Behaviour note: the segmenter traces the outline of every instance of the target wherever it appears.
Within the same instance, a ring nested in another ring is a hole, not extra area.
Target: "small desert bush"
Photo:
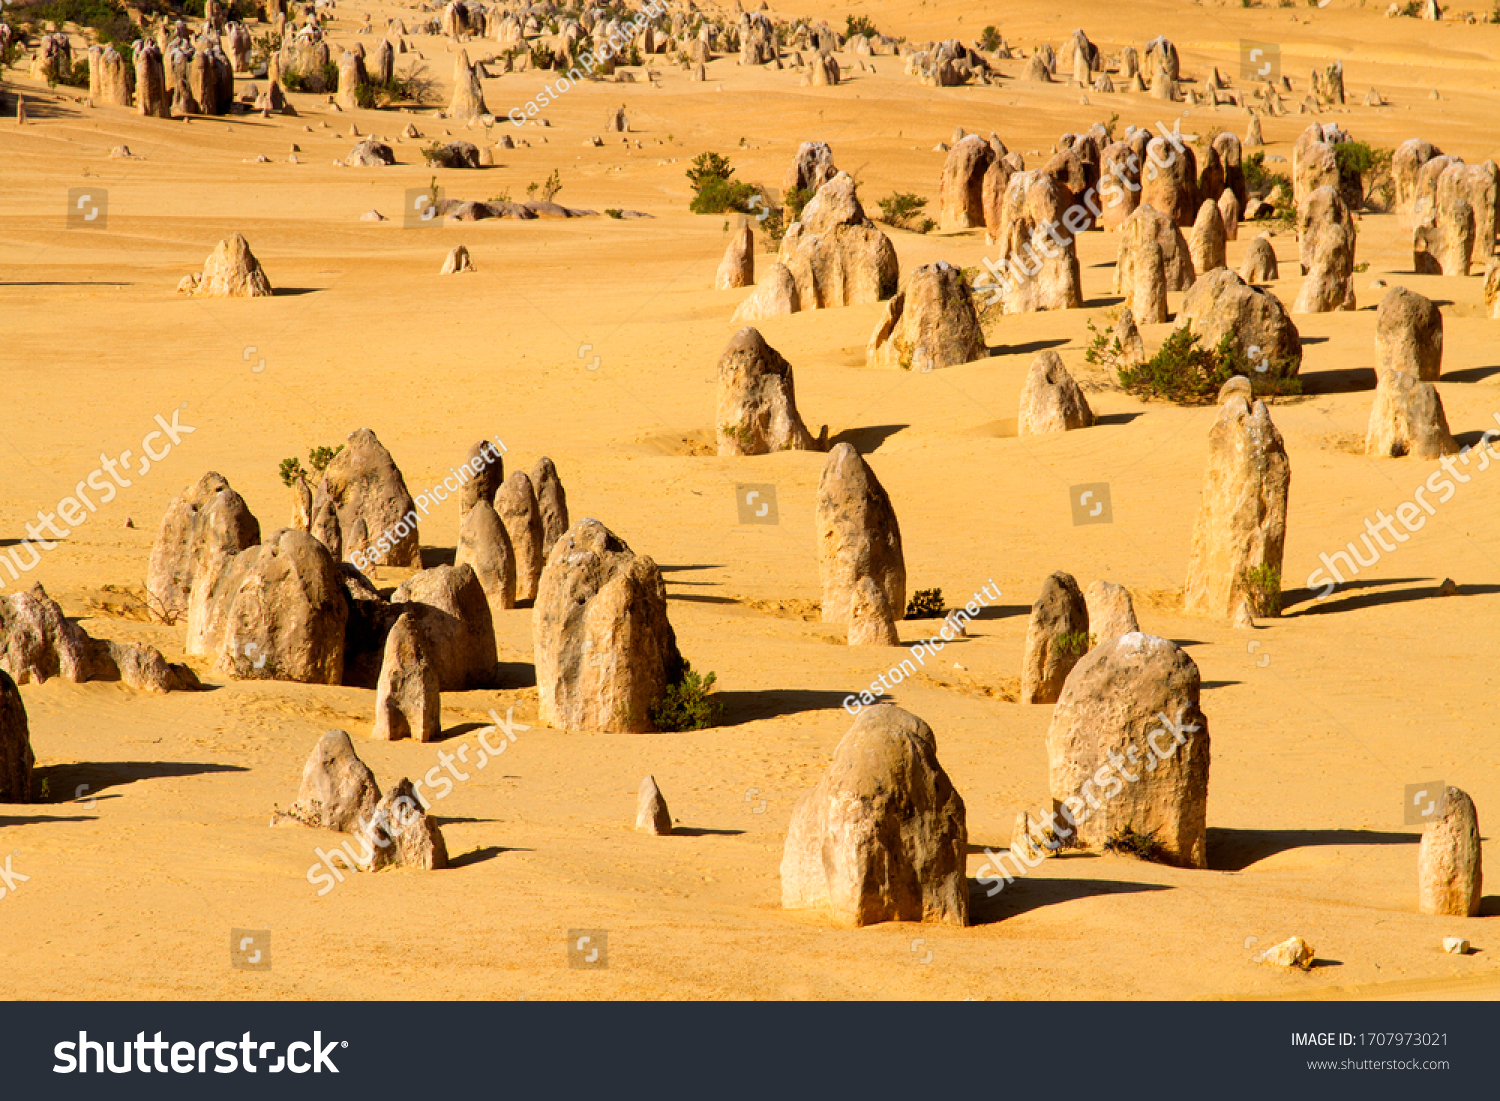
[[[941,588],[917,590],[909,600],[905,615],[909,618],[941,618],[946,611]]]
[[[1080,657],[1087,653],[1094,641],[1093,636],[1087,631],[1066,632],[1056,639],[1055,645],[1059,653],[1065,656]]]
[[[307,71],[292,66],[282,71],[281,83],[286,91],[312,93],[323,93],[336,91],[338,84],[338,67],[335,62],[329,61],[316,69]]]
[[[762,207],[768,213],[763,217],[757,216],[759,227],[764,237],[766,252],[776,252],[788,228],[800,219],[804,208],[816,192],[812,189],[801,189],[793,188],[784,193],[781,207],[774,205],[768,193],[761,189],[757,193],[761,199],[758,204],[752,196],[749,205]]]
[[[533,182],[527,186],[527,196],[534,201],[540,193],[541,202],[550,202],[563,187],[558,170],[554,169],[546,180],[540,184]]]
[[[115,45],[122,52],[144,33],[128,14],[123,5],[113,0],[48,0],[48,2],[22,9],[16,13],[18,18],[23,18],[35,24],[51,23],[60,31],[66,23],[93,30],[100,44]]]
[[[868,17],[861,15],[848,15],[846,19],[846,28],[845,35],[846,39],[859,34],[873,39],[879,37],[880,33]]]
[[[1000,48],[1002,40],[997,28],[993,25],[988,25],[984,29],[979,40],[980,49],[987,52],[994,52]]]
[[[1333,147],[1342,187],[1358,180],[1361,205],[1377,210],[1388,210],[1394,201],[1394,182],[1390,172],[1394,149],[1374,147],[1363,141],[1337,142]]]
[[[681,679],[668,686],[662,698],[650,711],[650,719],[653,727],[660,732],[676,732],[706,729],[716,725],[722,710],[718,701],[710,697],[716,680],[716,673],[710,672],[702,676],[692,670],[689,663],[684,662]]]
[[[390,82],[370,82],[360,86],[356,93],[361,107],[378,108],[404,103],[423,105],[436,102],[438,98],[436,81],[432,78],[426,66],[416,62],[405,74],[395,74]]]
[[[1265,617],[1279,617],[1281,609],[1281,573],[1275,566],[1262,565],[1246,571],[1243,577],[1243,583],[1253,614]]]
[[[1136,831],[1132,825],[1127,825],[1116,830],[1103,846],[1105,852],[1136,857],[1142,860],[1161,863],[1165,855],[1164,847],[1156,838],[1156,829],[1143,833]]]
[[[1294,376],[1284,377],[1288,364],[1266,362],[1267,371],[1259,371],[1260,364],[1252,364],[1237,347],[1232,335],[1226,334],[1215,348],[1204,348],[1188,325],[1173,330],[1156,354],[1143,363],[1120,363],[1117,357],[1121,350],[1112,336],[1095,330],[1095,338],[1085,355],[1086,361],[1115,367],[1120,386],[1127,392],[1143,400],[1164,400],[1184,404],[1207,404],[1214,401],[1221,386],[1231,377],[1242,375],[1249,379],[1255,396],[1281,396],[1301,393],[1301,382]]]
[[[293,457],[282,460],[279,471],[281,479],[286,486],[292,486],[300,474],[311,483],[315,482],[339,452],[343,450],[344,444],[334,447],[318,446],[311,448],[308,455],[308,469],[303,468],[299,458]]]
[[[58,73],[56,82],[70,87],[88,88],[90,84],[89,75],[89,64],[87,59],[73,61],[70,72],[67,66],[62,66]]]
[[[695,194],[689,205],[691,212],[699,214],[721,214],[732,210],[747,214],[750,210],[750,199],[758,193],[751,185],[733,179],[734,169],[727,158],[714,152],[704,152],[695,157],[691,167],[686,170],[686,175]]]
[[[936,227],[936,223],[921,213],[929,201],[913,193],[893,193],[876,201],[882,215],[881,220],[894,227],[901,228],[924,234]]]

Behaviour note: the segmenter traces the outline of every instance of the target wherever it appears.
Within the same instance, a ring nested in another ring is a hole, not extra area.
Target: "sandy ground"
[[[535,719],[529,609],[498,623],[503,689],[445,695],[443,744],[372,742],[372,691],[226,680],[201,668],[212,691],[155,698],[106,683],[23,687],[46,803],[3,808],[0,848],[27,879],[0,900],[1,994],[21,998],[943,998],[1496,997],[1500,987],[1491,918],[1441,919],[1416,914],[1416,829],[1402,824],[1404,784],[1437,779],[1469,791],[1485,824],[1499,811],[1496,647],[1500,645],[1499,469],[1476,474],[1421,532],[1321,605],[1294,591],[1288,615],[1248,635],[1179,611],[1213,409],[1139,404],[1083,363],[1087,320],[1108,321],[1114,237],[1083,239],[1085,309],[994,320],[990,359],[925,375],[863,368],[878,305],[790,316],[761,329],[794,366],[802,415],[862,449],[896,502],[912,589],[937,587],[958,604],[993,578],[1003,599],[894,700],[927,720],[968,810],[971,876],[1008,838],[1017,811],[1046,806],[1046,708],[1014,704],[1028,607],[1051,570],[1126,584],[1146,630],[1182,642],[1201,668],[1213,747],[1209,871],[1177,870],[1108,855],[1060,857],[976,908],[971,929],[892,924],[851,931],[780,909],[778,869],[787,816],[851,722],[839,702],[898,660],[898,651],[852,648],[808,611],[819,595],[811,515],[820,455],[712,458],[715,365],[741,292],[709,290],[731,223],[687,214],[687,163],[705,149],[729,154],[743,178],[775,185],[801,139],[826,139],[869,205],[894,189],[936,197],[941,153],[955,126],[999,135],[1037,167],[1059,134],[1104,119],[1170,127],[1183,106],[1048,85],[923,89],[887,56],[835,89],[799,88],[797,76],[713,61],[706,85],[662,64],[660,83],[584,85],[564,96],[493,169],[436,173],[450,197],[485,199],[561,173],[560,203],[643,210],[652,220],[503,221],[402,229],[403,190],[429,184],[414,141],[396,143],[396,168],[340,169],[350,123],[391,140],[413,119],[425,135],[476,136],[432,117],[334,111],[315,96],[293,96],[299,118],[149,121],[5,74],[28,98],[32,124],[0,123],[0,361],[6,396],[0,535],[18,541],[25,521],[176,411],[193,434],[65,540],[31,574],[95,635],[148,641],[180,661],[185,628],[140,623],[103,586],[139,587],[164,506],[207,469],[223,473],[271,531],[291,518],[278,461],[367,426],[391,449],[414,493],[441,479],[477,438],[499,435],[512,470],[552,456],[576,517],[596,516],[663,567],[683,653],[723,686],[725,725],[699,733],[617,736],[534,728],[436,807],[456,868],[355,876],[319,898],[305,871],[340,836],[266,826],[273,805],[292,802],[305,756],[324,729],[345,727],[384,788],[472,742],[488,708]],[[1352,106],[1332,118],[1373,145],[1421,136],[1474,162],[1494,156],[1500,26],[1386,20],[1382,5],[1243,9],[1161,2],[1070,6],[944,3],[805,9],[840,24],[851,10],[912,39],[976,34],[989,21],[1026,48],[1083,26],[1108,52],[1165,33],[1200,84],[1214,64],[1237,78],[1240,39],[1277,43],[1300,100],[1310,67],[1342,57]],[[1393,215],[1359,220],[1359,312],[1298,318],[1309,397],[1274,406],[1294,470],[1284,576],[1292,589],[1380,508],[1392,512],[1437,465],[1357,454],[1372,398],[1374,278],[1401,283],[1444,303],[1444,402],[1454,431],[1471,442],[1500,409],[1500,323],[1483,319],[1479,278],[1412,277],[1408,234]],[[1017,395],[1032,357],[1049,346],[1089,385],[1101,426],[1062,436],[1014,439]],[[245,233],[279,293],[269,300],[188,301],[173,290],[233,230]],[[968,267],[987,254],[982,234],[892,234],[904,271],[940,258]],[[682,832],[660,839],[632,831],[636,788],[647,772],[658,778]],[[1251,963],[1253,949],[1295,934],[1317,946],[1315,970],[1285,975]],[[272,971],[231,970],[225,947],[232,927],[271,930]],[[1068,487],[1101,480],[1112,487],[1113,524],[1074,526]],[[739,525],[733,487],[750,481],[776,487],[780,524]],[[68,188],[108,189],[105,228],[64,230]],[[608,969],[567,967],[569,929],[608,930]],[[496,115],[535,96],[545,78],[519,73],[484,82]],[[429,564],[451,556],[458,516],[451,501],[422,525]],[[1183,132],[1245,131],[1242,109],[1184,111]],[[1307,117],[1264,120],[1269,154],[1287,157]],[[1296,297],[1295,241],[1279,234],[1280,297]],[[472,250],[476,274],[440,278],[442,256],[458,242]],[[410,39],[447,87],[452,46]],[[585,147],[622,102],[635,132]],[[347,4],[332,37],[347,42],[363,6]],[[1481,951],[1444,956],[1440,938],[1458,934]],[[1354,107],[1373,84],[1392,105]],[[1450,575],[1464,595],[1432,598]],[[139,159],[106,159],[123,142]]]

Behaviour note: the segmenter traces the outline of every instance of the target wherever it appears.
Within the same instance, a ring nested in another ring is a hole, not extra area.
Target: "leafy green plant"
[[[1289,365],[1281,361],[1262,361],[1267,370],[1260,370],[1261,364],[1252,364],[1238,348],[1232,335],[1226,334],[1215,348],[1200,347],[1198,336],[1186,325],[1173,330],[1156,354],[1140,364],[1115,362],[1117,375],[1121,388],[1143,400],[1165,400],[1183,404],[1206,404],[1213,401],[1223,383],[1236,375],[1248,377],[1257,396],[1301,394],[1300,380],[1289,372]],[[1095,330],[1095,342],[1085,354],[1086,361],[1109,363],[1111,355],[1118,355],[1118,342]]]
[[[872,39],[879,37],[880,33],[873,23],[865,16],[848,15],[846,19],[846,26],[845,37],[848,38],[857,35],[863,35]]]
[[[531,46],[529,53],[531,68],[539,70],[549,70],[553,68],[556,60],[554,51],[551,47],[541,42],[539,42]]]
[[[48,0],[48,2],[23,9],[17,15],[36,25],[50,23],[60,31],[67,22],[94,31],[100,43],[114,45],[118,48],[126,47],[145,34],[131,18],[122,4],[114,0]]]
[[[984,29],[979,40],[979,47],[986,52],[993,52],[999,49],[1002,44],[1002,40],[997,28],[993,25],[988,25]]]
[[[291,487],[300,475],[310,482],[316,481],[337,454],[343,450],[344,444],[335,447],[317,446],[309,450],[308,457],[308,469],[304,469],[299,459],[293,457],[282,460],[279,471],[281,479],[286,486]]]
[[[742,448],[748,448],[754,439],[749,425],[743,422],[738,424],[726,424],[720,426],[720,431],[724,436],[738,441]]]
[[[436,102],[438,98],[436,81],[432,78],[426,65],[416,62],[405,74],[395,74],[389,82],[369,82],[360,86],[356,93],[360,106],[381,108],[400,103],[409,103],[423,105]]]
[[[935,227],[935,222],[921,214],[929,201],[913,193],[895,192],[876,201],[882,215],[881,220],[894,227],[906,229],[925,234]]]
[[[89,62],[85,59],[72,62],[71,67],[61,64],[56,75],[56,82],[70,87],[88,88],[90,84],[89,75]]]
[[[604,212],[607,216],[613,219],[621,219],[623,216],[623,210],[620,208],[606,208]]]
[[[538,185],[535,181],[527,186],[527,195],[535,200],[539,192],[543,202],[550,202],[563,187],[558,170],[554,169],[545,181]]]
[[[1362,141],[1335,142],[1333,149],[1339,172],[1341,193],[1359,193],[1360,205],[1387,211],[1394,201],[1394,182],[1390,170],[1394,153],[1392,149],[1372,146]]]
[[[940,588],[917,590],[909,599],[905,615],[909,618],[941,618],[945,612],[945,606]]]
[[[1085,324],[1092,336],[1084,354],[1085,361],[1092,365],[1104,368],[1118,375],[1119,371],[1127,365],[1127,351],[1114,333],[1100,330],[1090,318]]]
[[[705,729],[715,726],[722,713],[721,703],[710,696],[716,681],[716,674],[711,672],[701,676],[692,670],[690,664],[684,661],[680,679],[668,685],[661,700],[650,709],[651,725],[660,732],[676,732]]]
[[[1281,575],[1279,569],[1268,564],[1264,564],[1244,571],[1242,583],[1253,614],[1265,617],[1279,617],[1281,609]]]
[[[1066,632],[1056,638],[1054,645],[1057,651],[1064,656],[1080,657],[1087,653],[1094,641],[1093,637],[1088,631]]]
[[[706,152],[698,155],[685,173],[694,191],[694,197],[690,204],[691,212],[701,214],[721,214],[731,210],[744,213],[750,210],[750,199],[758,192],[751,185],[733,179],[734,169],[727,158],[714,152]]]
[[[691,165],[685,173],[695,192],[701,190],[710,180],[719,179],[727,180],[733,176],[734,170],[728,158],[714,152],[704,152],[695,157]]]
[[[1269,170],[1265,166],[1265,151],[1257,151],[1244,158],[1242,166],[1248,194],[1266,197],[1273,205],[1273,218],[1285,229],[1295,224],[1296,209],[1292,200],[1293,190],[1292,182],[1287,175]]]
[[[1137,831],[1128,824],[1115,831],[1103,846],[1105,852],[1136,857],[1141,860],[1153,862],[1162,862],[1166,854],[1164,847],[1156,838],[1156,829],[1143,833]]]
[[[281,71],[281,84],[286,91],[310,93],[323,93],[335,91],[338,86],[338,68],[336,63],[330,61],[313,70],[304,70],[293,65]]]

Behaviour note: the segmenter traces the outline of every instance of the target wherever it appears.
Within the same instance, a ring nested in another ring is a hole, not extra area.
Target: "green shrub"
[[[1094,641],[1093,635],[1086,631],[1064,633],[1057,638],[1055,644],[1057,651],[1065,656],[1081,657],[1087,653]]]
[[[709,697],[717,678],[714,672],[701,676],[692,670],[690,664],[684,661],[681,678],[668,686],[662,698],[650,711],[651,724],[657,731],[676,732],[705,729],[715,726],[722,713],[720,702]]]
[[[317,446],[310,449],[308,456],[309,470],[303,468],[299,459],[293,457],[282,460],[279,471],[281,479],[286,486],[292,486],[300,474],[311,483],[316,481],[336,455],[343,450],[344,444],[333,447]]]
[[[881,220],[894,227],[906,229],[921,233],[929,232],[936,225],[931,219],[921,215],[929,200],[912,193],[897,193],[893,193],[876,201],[882,215]]]
[[[695,181],[691,168],[688,173],[696,192],[690,204],[690,211],[696,214],[721,214],[732,210],[743,213],[750,213],[750,199],[758,193],[754,187],[741,181],[730,179],[733,169],[727,169],[725,175],[702,175]],[[694,161],[695,166],[706,156],[718,156],[714,154],[704,154]]]
[[[1340,178],[1340,192],[1350,194],[1357,193],[1360,197],[1360,205],[1382,210],[1389,209],[1394,200],[1394,182],[1390,171],[1394,151],[1388,148],[1374,147],[1363,141],[1336,142],[1333,147]]]
[[[695,157],[690,167],[686,170],[685,174],[695,192],[700,191],[711,179],[727,180],[733,176],[734,170],[728,158],[714,152],[704,152]]]
[[[1265,617],[1279,617],[1281,609],[1281,575],[1278,569],[1269,565],[1263,565],[1247,570],[1241,579],[1253,614]]]
[[[35,24],[52,23],[60,30],[65,22],[94,30],[100,43],[114,45],[118,48],[127,47],[144,33],[117,0],[47,0],[47,2],[23,10],[25,19]]]
[[[530,47],[530,60],[531,68],[539,70],[549,70],[553,68],[556,59],[552,48],[543,43],[539,42]]]
[[[846,28],[845,35],[846,39],[859,34],[873,39],[879,37],[880,33],[872,22],[865,16],[848,15],[846,19]]]
[[[756,189],[761,202],[749,201],[752,207],[759,206],[768,212],[765,217],[756,216],[765,241],[766,252],[777,252],[778,246],[789,226],[798,221],[806,204],[815,194],[815,189],[794,189],[785,192],[781,206],[775,206],[770,197],[763,189]]]
[[[527,185],[527,196],[534,201],[540,192],[541,202],[551,202],[553,198],[563,187],[558,170],[554,169],[546,180],[540,184],[533,182]]]
[[[1094,341],[1085,355],[1086,361],[1114,367],[1122,389],[1143,400],[1159,399],[1184,404],[1206,404],[1214,401],[1221,386],[1231,377],[1242,375],[1250,379],[1254,396],[1281,396],[1301,394],[1301,381],[1289,373],[1290,365],[1282,361],[1262,361],[1267,370],[1260,370],[1261,364],[1252,364],[1238,348],[1231,334],[1226,334],[1214,349],[1200,347],[1198,334],[1192,333],[1189,325],[1173,330],[1156,354],[1141,364],[1119,362],[1120,349],[1117,341],[1096,329]]]
[[[907,618],[941,618],[946,611],[941,588],[917,590],[909,600],[905,614]]]
[[[1156,838],[1156,829],[1143,833],[1137,832],[1130,824],[1116,830],[1103,846],[1105,852],[1133,856],[1146,861],[1161,862],[1165,855],[1164,847]]]
[[[400,103],[411,103],[421,105],[432,103],[438,100],[436,85],[426,66],[415,62],[406,74],[395,74],[389,82],[369,82],[360,86],[356,93],[360,106],[380,108]]]
[[[89,74],[89,62],[85,59],[73,61],[70,72],[65,65],[58,72],[56,82],[67,86],[87,89],[90,85]]]
[[[1199,346],[1199,339],[1187,325],[1173,330],[1156,354],[1143,364],[1127,364],[1118,368],[1118,378],[1123,390],[1145,400],[1160,399],[1189,404],[1212,402],[1220,386],[1231,376],[1224,371],[1213,351]]]
[[[995,25],[988,25],[984,29],[979,40],[980,49],[987,52],[993,52],[999,49],[1002,44],[1002,39]]]
[[[315,70],[305,71],[297,67],[290,67],[282,71],[281,84],[285,90],[290,91],[321,94],[336,91],[338,86],[338,65],[330,60]]]
[[[623,215],[623,210],[620,208],[606,208],[604,212],[607,216],[613,219],[621,219]]]

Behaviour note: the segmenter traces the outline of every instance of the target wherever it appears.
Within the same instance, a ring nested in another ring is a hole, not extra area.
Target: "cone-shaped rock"
[[[716,423],[717,453],[721,456],[757,455],[789,450],[816,450],[816,444],[796,409],[792,366],[768,345],[755,328],[744,327],[733,336],[721,356],[718,367]]]
[[[920,921],[967,925],[968,891],[965,871],[967,834],[964,803],[938,761],[933,731],[921,719],[890,704],[864,708],[839,744],[827,772],[793,810],[781,865],[783,908],[824,910],[839,924],[859,926],[885,921]]]
[[[636,825],[637,830],[660,836],[670,835],[672,831],[672,819],[665,800],[659,789],[653,776],[648,775],[642,782],[638,794]]]
[[[1206,867],[1206,809],[1210,756],[1209,731],[1199,704],[1200,674],[1193,660],[1174,642],[1137,632],[1102,641],[1076,664],[1056,705],[1047,737],[1051,797],[1061,827],[1057,834],[1070,846],[1099,848],[1125,828],[1154,836],[1167,862],[1186,867]]]
[[[659,568],[649,557],[639,556],[597,520],[585,518],[573,526],[555,545],[542,575],[533,615],[533,637],[541,721],[559,730],[650,731],[652,710],[670,685],[680,679],[684,667],[667,614],[666,593]]]
[[[847,624],[855,592],[861,577],[870,577],[884,593],[894,618],[902,617],[906,604],[906,572],[899,525],[890,498],[869,466],[851,444],[840,443],[831,450],[818,483],[816,526],[822,595],[821,613],[823,622]]]
[[[437,674],[424,653],[418,632],[411,617],[403,615],[398,617],[387,637],[375,705],[376,710],[373,737],[382,740],[414,739],[420,742],[435,742],[441,732],[439,683]]]
[[[1048,576],[1032,609],[1025,644],[1021,679],[1020,702],[1048,704],[1056,702],[1070,671],[1089,647],[1089,615],[1085,599],[1074,578],[1060,571]]]
[[[1184,610],[1190,614],[1226,619],[1247,592],[1250,575],[1280,577],[1286,529],[1290,470],[1285,445],[1263,401],[1252,405],[1241,397],[1230,397],[1219,408],[1219,415],[1209,435],[1209,453],[1184,592]]]
[[[287,811],[273,814],[272,825],[300,824],[317,828],[348,832],[370,818],[380,800],[380,792],[372,772],[358,757],[347,732],[335,729],[324,733],[305,763],[298,799]]]

